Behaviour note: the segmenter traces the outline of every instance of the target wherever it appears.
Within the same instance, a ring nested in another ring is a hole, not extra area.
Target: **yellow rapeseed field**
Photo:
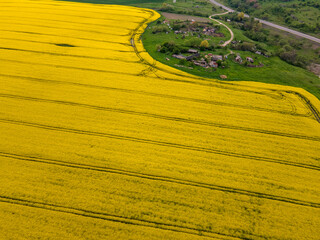
[[[151,10],[111,5],[99,5],[46,0],[0,0],[0,217],[0,239],[133,239],[137,240],[166,239],[320,239],[320,101],[304,90],[290,87],[248,82],[224,82],[192,76],[156,62],[144,50],[140,37],[148,23],[157,19],[159,14]]]

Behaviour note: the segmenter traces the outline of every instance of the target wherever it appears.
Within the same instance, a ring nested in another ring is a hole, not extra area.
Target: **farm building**
[[[213,55],[212,58],[213,62],[214,61],[222,60],[221,61],[223,60],[223,56],[221,55]]]
[[[197,54],[198,52],[198,50],[194,49],[190,49],[189,48],[188,53]]]
[[[249,57],[246,57],[246,60],[249,62],[254,63],[254,62],[253,58]]]
[[[242,60],[241,56],[238,55],[235,59],[236,62],[241,63],[242,63],[243,60]]]

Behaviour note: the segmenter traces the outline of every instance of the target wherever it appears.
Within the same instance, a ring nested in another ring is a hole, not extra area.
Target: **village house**
[[[193,61],[194,64],[198,66],[204,67],[204,68],[208,67],[208,66],[207,62],[203,59],[197,61]]]
[[[208,53],[207,55],[203,56],[207,59],[212,59],[212,54],[209,55]],[[210,57],[210,55],[211,55],[211,56]]]
[[[181,54],[173,54],[172,57],[182,60],[180,59],[186,59],[186,56],[185,56]]]
[[[188,49],[187,53],[188,51],[188,53],[197,54],[198,52],[198,50],[194,49]]]
[[[254,63],[254,60],[250,57],[246,57],[246,60],[251,63]]]
[[[214,35],[215,31],[215,29],[213,28],[206,27],[203,29],[203,33],[206,35]]]
[[[191,61],[192,59],[200,57],[200,53],[196,52],[198,53],[193,54],[189,56],[187,56],[180,54],[173,54],[172,57],[176,58],[182,60],[180,59],[184,59],[188,61]]]
[[[241,63],[242,63],[243,59],[242,61],[242,58],[238,55],[235,59],[236,62]]]
[[[210,63],[209,61],[209,66],[213,68],[218,68],[218,63],[213,61],[211,61]]]
[[[186,57],[186,60],[189,61],[195,58],[196,58],[200,57],[200,53],[196,53],[191,55]]]
[[[202,58],[199,60],[193,60],[198,58],[201,56],[199,52],[197,50],[193,49],[189,49],[188,53],[193,53],[192,55],[188,56],[187,56],[180,54],[173,54],[172,57],[179,59],[184,59],[187,61],[191,61],[197,66],[199,66],[205,68],[218,68],[219,64],[215,61],[219,60],[223,60],[223,56],[219,55],[214,55],[211,53],[205,55],[205,59],[203,58]],[[217,60],[214,60],[215,59]]]
[[[218,61],[218,60],[222,61],[223,60],[223,56],[221,55],[212,55],[212,60],[214,61]]]

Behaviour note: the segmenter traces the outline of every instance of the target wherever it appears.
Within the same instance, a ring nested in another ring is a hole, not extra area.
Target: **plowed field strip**
[[[33,40],[23,39],[12,38],[1,36],[0,35],[0,40],[7,40],[18,41],[32,43],[37,43],[51,45],[51,46],[57,44],[57,43],[46,41],[48,42],[44,41]],[[75,47],[83,48],[94,49],[102,50],[112,52],[110,51],[116,52],[133,53],[133,51],[131,50],[120,50],[112,48],[106,48],[90,46],[76,45]],[[114,42],[114,44],[119,44],[116,42]]]
[[[18,60],[14,60],[2,59],[0,57],[0,60],[10,62],[26,64],[31,65],[49,66],[51,66],[57,68],[72,69],[88,71],[96,72],[105,73],[119,74],[124,75],[122,71],[115,71],[98,69],[88,68],[79,67],[60,65],[54,64],[38,63],[34,63],[23,61]],[[125,75],[137,76],[138,75],[134,73],[130,73],[126,72]]]
[[[19,16],[19,19],[39,20],[42,21],[58,23],[76,24],[84,27],[93,26],[93,27],[96,26],[112,28],[118,28],[117,26],[104,24],[92,23],[84,23],[73,21],[68,21],[55,19],[41,18],[33,17]],[[6,16],[2,15],[3,16],[0,16],[1,21],[3,19],[7,19],[11,20],[12,19],[16,19],[16,16]],[[131,28],[127,28],[122,25],[121,24],[121,29],[132,30]],[[120,22],[118,21],[113,21],[116,22]],[[131,20],[130,23],[132,23]]]
[[[238,153],[224,151],[217,149],[201,147],[187,145],[175,143],[153,140],[149,139],[137,138],[129,136],[119,135],[114,134],[91,131],[69,128],[53,126],[42,124],[22,121],[10,119],[0,118],[0,122],[38,128],[62,132],[86,135],[100,137],[116,139],[120,140],[136,142],[155,145],[175,148],[188,150],[193,151],[203,152],[222,155],[227,156],[231,156],[239,158],[249,159],[258,161],[275,163],[292,166],[309,169],[320,171],[320,167],[315,165],[292,162],[284,160],[272,158],[250,155]]]
[[[59,56],[72,57],[81,58],[94,59],[105,60],[109,60],[122,62],[133,63],[139,63],[139,61],[137,60],[132,60],[134,61],[120,59],[116,58],[104,57],[97,57],[81,55],[66,54],[60,53],[49,52],[32,50],[24,49],[10,48],[4,47],[0,47],[0,50],[17,51],[23,52],[27,52],[41,54]]]
[[[113,23],[103,24],[85,23],[81,23],[69,21],[56,20],[43,18],[35,18],[31,17],[19,16],[19,19],[17,19],[17,16],[10,16],[12,17],[4,16],[0,16],[0,22],[4,22],[5,24],[8,20],[11,24],[11,22],[16,21],[23,21],[29,23],[24,25],[35,26],[36,26],[34,23],[29,21],[30,20],[34,20],[34,22],[51,23],[55,24],[60,23],[66,23],[66,25],[71,25],[73,26],[75,24],[79,26],[77,27],[82,27],[82,29],[85,29],[89,27],[87,26],[99,26],[105,28],[106,30],[110,28],[115,29],[113,28],[119,29],[120,26],[115,26],[115,24]],[[131,31],[132,29],[133,28],[123,27],[121,25],[121,29],[127,30]],[[67,28],[63,28],[66,29],[78,30],[79,29]],[[100,32],[98,31],[94,31],[98,33]]]
[[[77,8],[77,13],[96,14],[100,14],[105,15],[105,14],[123,17],[127,18],[128,17],[135,17],[144,18],[138,15],[145,12],[144,10],[140,8],[134,7],[131,9],[126,6],[126,11],[122,10],[119,6],[113,7],[116,8],[118,13],[115,13],[115,11],[110,10],[110,4],[107,8],[95,7],[91,8],[87,7],[86,9],[91,9],[95,11],[85,11],[84,8],[73,5],[71,5],[67,6],[62,4],[57,4],[60,2],[55,2],[54,8],[55,6],[57,10],[61,9],[62,6],[64,8],[69,7],[71,8],[67,8],[67,11],[74,12]],[[9,5],[5,5],[5,2],[1,2],[0,6],[9,8],[13,7],[17,7],[19,6],[23,8],[24,9],[39,9],[50,10],[54,10],[52,7],[53,4],[48,4],[44,2],[41,3],[41,6],[49,6],[50,8],[43,7],[39,7],[39,3],[33,4],[36,6],[32,7],[32,1],[29,1],[28,4],[24,4],[20,2],[19,3],[15,2],[9,2]],[[126,14],[124,13],[134,13],[132,14]],[[123,13],[125,14],[120,14],[119,12]],[[96,10],[100,10],[101,11],[96,11]],[[106,5],[102,5],[100,6],[104,6]]]
[[[67,16],[70,17],[83,18],[93,20],[119,20],[119,18],[113,18],[110,16],[120,16],[125,19],[126,15],[124,10],[123,13],[118,13],[120,14],[114,13],[110,13],[104,17],[98,18],[100,17],[92,17],[95,15],[90,16],[82,15],[67,14],[49,13],[52,16],[59,16],[63,17]],[[46,13],[48,12],[38,11],[27,11],[29,13],[31,13],[35,15],[40,14]],[[128,18],[145,19],[145,17],[142,17],[137,15],[131,16],[133,15],[127,15]],[[9,11],[4,8],[9,8],[12,6],[7,6],[5,7],[0,5],[1,6],[0,10],[0,14],[3,11]],[[15,9],[15,13],[20,13],[22,14],[27,12],[25,11]],[[52,8],[38,8],[37,6],[37,9],[50,10],[52,10]],[[132,21],[130,22],[133,23],[138,23],[140,22]],[[31,9],[35,9],[36,8],[30,7]],[[17,6],[13,6],[11,7],[15,7]]]
[[[218,239],[240,239],[238,238],[227,234],[210,231],[189,227],[174,225],[175,224],[164,223],[153,221],[143,220],[124,217],[106,213],[99,212],[77,208],[68,207],[55,204],[39,202],[22,199],[6,196],[0,195],[0,202],[15,204],[24,206],[38,208],[53,211],[66,213],[73,214],[81,216],[116,222],[141,226],[155,228],[177,232],[196,235],[200,235],[201,234],[207,237]]]
[[[101,167],[92,165],[75,163],[64,161],[28,156],[21,155],[8,153],[4,152],[0,152],[0,156],[18,160],[40,163],[49,164],[58,166],[88,170],[122,175],[139,178],[146,179],[154,181],[159,181],[190,186],[219,191],[236,194],[276,201],[298,205],[316,208],[320,208],[320,203],[318,203],[307,201],[275,195],[252,191],[242,189],[223,186],[214,184],[210,184],[199,182],[169,177],[136,172],[119,169],[105,167]]]
[[[117,112],[118,113],[135,115],[167,120],[172,121],[181,122],[199,125],[210,126],[227,129],[245,131],[271,135],[291,138],[311,140],[312,141],[319,141],[320,143],[320,138],[318,137],[309,136],[293,134],[273,131],[244,127],[232,125],[217,123],[207,121],[199,120],[170,116],[155,114],[144,112],[107,107],[98,106],[86,104],[67,101],[55,100],[39,98],[30,97],[8,94],[0,93],[0,97],[5,98],[11,98],[15,99],[31,101],[58,104],[87,108],[103,111]]]
[[[308,117],[311,115],[304,114],[294,113],[286,111],[280,111],[266,108],[236,104],[229,103],[209,100],[178,96],[166,94],[155,93],[144,91],[135,90],[120,88],[109,87],[94,85],[80,83],[65,81],[42,79],[22,76],[1,74],[0,72],[0,76],[23,79],[25,80],[32,81],[50,83],[55,83],[69,85],[79,86],[87,88],[100,89],[130,93],[141,94],[141,95],[158,97],[172,99],[185,101],[205,104],[232,107],[244,109],[249,110],[254,110],[258,111],[275,113],[300,117]]]
[[[83,28],[80,29],[63,27],[51,26],[38,24],[34,24],[30,25],[29,23],[19,23],[11,22],[7,24],[11,25],[10,26],[10,28],[16,28],[13,26],[26,26],[37,27],[54,29],[58,30],[60,29],[65,30],[69,30],[81,32],[88,33],[92,33],[105,35],[106,34],[109,36],[129,36],[130,34],[131,33],[123,34],[119,34],[111,33],[112,30],[110,29],[111,30],[108,32],[97,31],[93,30],[90,30]]]
[[[213,87],[224,89],[226,89],[239,92],[247,92],[260,95],[267,96],[274,98],[276,96],[277,96],[275,93],[269,92],[256,91],[241,89],[235,87],[229,86],[228,87],[224,85],[208,83],[189,80],[186,80],[184,75],[184,79],[162,78],[160,79],[156,77],[148,76],[147,75],[148,78],[167,81],[178,82],[193,84],[202,86]],[[46,66],[58,68],[72,69],[89,71],[107,73],[119,74],[124,75],[124,73],[115,71],[98,69],[90,68],[84,68],[69,66],[53,64],[42,63],[36,62],[38,63],[25,61],[17,60],[10,60],[2,58],[0,58],[1,61],[5,61],[10,62],[32,65]],[[140,75],[137,73],[132,73],[126,72],[125,75],[138,76]],[[281,99],[285,100],[285,97],[281,97]]]
[[[109,43],[122,45],[127,46],[131,46],[129,42],[127,43],[116,42],[112,41],[102,40],[79,37],[65,36],[63,37],[66,39],[68,38],[73,39],[86,40],[96,42]],[[26,31],[14,30],[8,30],[0,29],[0,31],[7,32],[23,33],[24,34],[41,35],[48,36],[61,37],[61,35],[50,34],[46,33],[42,33]]]

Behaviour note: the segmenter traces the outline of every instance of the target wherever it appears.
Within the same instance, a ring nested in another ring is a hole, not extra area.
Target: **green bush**
[[[185,42],[185,46],[195,48],[199,48],[201,43],[201,39],[194,37],[190,39]]]
[[[152,28],[152,33],[155,34],[155,33],[168,32],[170,31],[169,27],[166,25],[157,25]]]
[[[165,53],[169,51],[168,50],[166,47],[162,47],[160,50],[161,53]]]
[[[168,41],[170,42],[166,42],[162,44],[163,49],[164,48],[166,48],[169,50],[167,51],[173,52],[173,50],[176,46],[175,42],[173,41]]]
[[[180,59],[179,62],[180,65],[187,65],[188,61],[185,59]]]

